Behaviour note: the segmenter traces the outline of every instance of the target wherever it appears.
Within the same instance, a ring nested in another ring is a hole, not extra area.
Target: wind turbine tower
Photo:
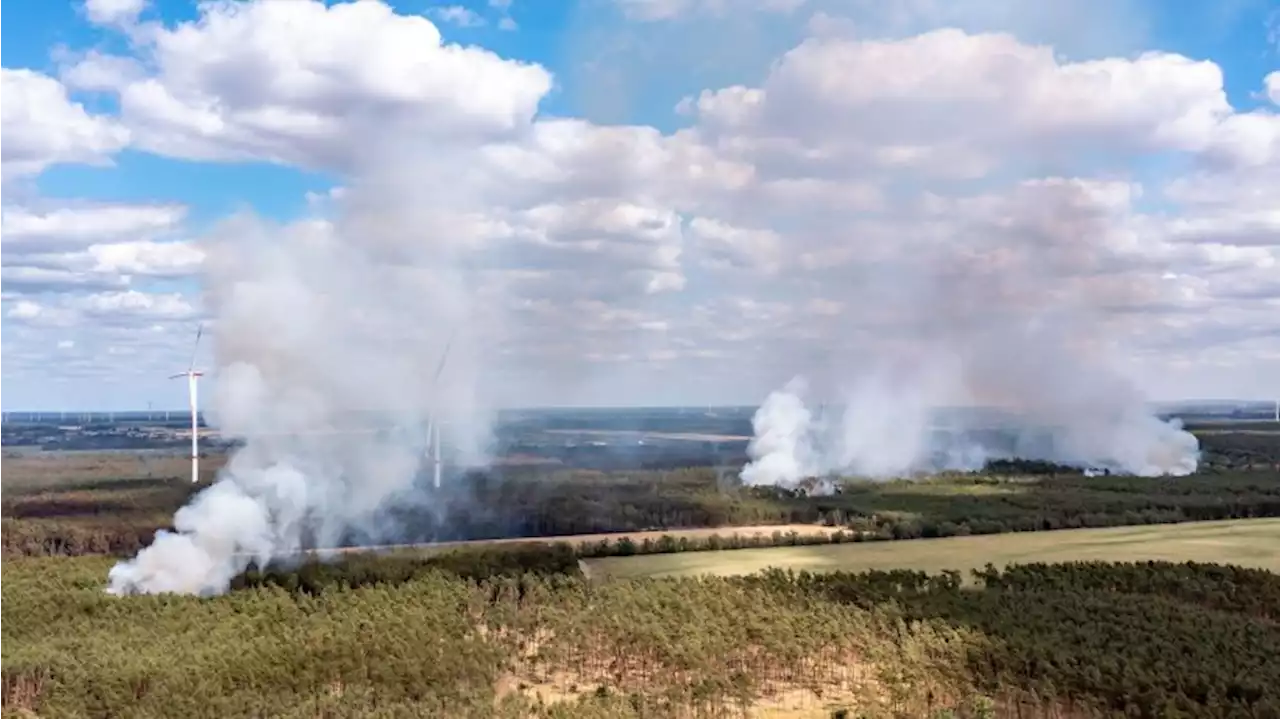
[[[188,383],[189,405],[191,417],[191,464],[192,472],[191,481],[196,484],[199,480],[199,412],[198,395],[198,379],[203,376],[203,372],[195,369],[194,365],[202,332],[202,325],[198,330],[191,360],[187,371],[170,376],[170,380],[185,377]]]
[[[442,476],[442,464],[440,440],[440,428],[438,423],[432,422],[432,436],[429,440],[432,447],[433,483],[434,488],[438,490],[441,486]]]
[[[440,429],[441,422],[434,409],[429,417],[427,430],[428,440],[427,452],[432,464],[433,474],[433,485],[436,490],[440,489],[442,481],[442,467]],[[432,400],[434,404],[440,376],[445,368],[451,346],[454,337],[451,335],[445,347],[431,383]]]

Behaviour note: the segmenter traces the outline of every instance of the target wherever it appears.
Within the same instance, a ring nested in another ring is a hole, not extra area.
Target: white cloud
[[[754,268],[767,273],[777,271],[784,259],[785,248],[783,239],[771,229],[748,229],[730,226],[720,221],[701,217],[692,219],[689,227],[711,264],[718,266]]]
[[[366,159],[369,149],[351,138],[375,139],[395,126],[409,126],[420,139],[444,142],[516,132],[527,125],[551,85],[551,76],[542,67],[506,60],[479,48],[443,44],[438,29],[423,16],[398,15],[380,1],[328,5],[310,0],[288,2],[202,3],[200,21],[153,28],[138,42],[155,73],[139,80],[120,76],[118,88],[122,119],[135,135],[140,146],[160,154],[198,160],[264,159],[312,168],[350,169]]]
[[[107,320],[122,319],[161,320],[191,320],[197,318],[197,310],[182,295],[175,293],[147,293],[130,290],[129,291],[96,293],[74,300],[73,306],[91,317]]]
[[[3,238],[3,266],[0,272],[8,296],[44,296],[141,288],[151,279],[174,279],[196,275],[203,260],[203,252],[191,242],[172,239],[186,214],[186,208],[178,205],[120,205],[79,203],[63,204],[44,198],[31,207],[15,205],[1,209],[0,234]]]
[[[701,134],[727,152],[750,158],[779,172],[805,173],[903,170],[972,178],[1022,161],[1050,167],[1067,163],[1082,149],[1113,152],[1122,157],[1163,150],[1198,151],[1231,144],[1232,153],[1266,159],[1274,150],[1266,121],[1233,114],[1222,88],[1222,73],[1215,64],[1163,53],[1146,53],[1132,60],[1115,58],[1071,63],[1060,62],[1049,47],[1029,46],[1006,34],[972,35],[948,28],[901,40],[883,41],[812,38],[784,55],[761,86],[704,91],[696,102]]]
[[[24,299],[13,301],[5,300],[8,307],[5,312],[5,317],[20,324],[35,327],[47,327],[64,328],[73,326],[76,322],[75,313],[64,308]],[[21,347],[21,342],[15,344]]]
[[[73,206],[59,206],[47,209],[39,209],[20,206],[6,206],[0,209],[0,229],[6,252],[29,250],[46,251],[97,243],[110,239],[126,239],[131,240],[153,236],[174,229],[184,218],[187,209],[178,205],[136,205],[80,204]]]
[[[199,271],[205,254],[191,242],[173,241],[159,242],[139,241],[91,245],[83,251],[26,255],[17,260],[6,260],[2,275],[12,291],[23,293],[36,293],[95,287],[101,288],[122,287],[144,278],[182,278],[196,275]]]
[[[71,100],[63,86],[55,79],[31,70],[3,68],[0,72],[4,101],[2,111],[3,157],[3,175],[5,179],[38,173],[56,163],[106,163],[110,155],[124,147],[131,139],[128,131],[109,118],[89,114],[82,105]]]
[[[443,22],[465,28],[484,26],[485,20],[479,14],[463,6],[454,5],[432,8],[429,13]]]
[[[62,73],[69,87],[118,92],[125,139],[160,155],[212,161],[263,160],[336,171],[343,187],[306,198],[317,218],[290,228],[321,244],[342,236],[382,263],[431,285],[442,262],[468,267],[468,296],[512,366],[561,373],[547,393],[592,377],[592,391],[645,391],[686,372],[705,378],[686,386],[748,401],[783,374],[835,364],[879,346],[905,347],[917,326],[996,320],[1011,302],[1022,310],[1068,306],[1136,353],[1262,369],[1276,350],[1280,268],[1280,126],[1272,110],[1237,111],[1229,105],[1218,65],[1161,52],[1069,62],[1048,45],[951,29],[891,39],[827,31],[796,46],[750,83],[706,90],[685,102],[689,127],[676,131],[537,116],[538,104],[553,86],[549,72],[474,48],[444,45],[434,24],[372,2],[326,6],[300,1],[202,5],[200,22],[139,26],[131,33],[137,58],[87,53]],[[183,209],[165,206],[59,206],[47,203],[4,207],[6,320],[33,328],[90,320],[119,331],[196,318],[195,301],[159,281],[190,276],[206,261],[199,245],[181,240]],[[629,5],[639,20],[730,11],[733,5],[650,0]],[[76,150],[45,151],[27,174],[56,161],[98,161],[112,151],[81,139]],[[1172,158],[1183,173],[1138,183],[1136,170]],[[911,3],[905,24],[918,23],[929,3]],[[49,348],[53,335],[32,333],[30,341]],[[709,370],[717,357],[750,358]],[[81,111],[85,122],[123,130]],[[1275,100],[1276,74],[1263,83]],[[995,14],[1017,11],[1001,0]]]
[[[617,0],[625,16],[634,20],[647,21],[657,21],[670,20],[693,14],[707,14],[718,16],[728,12],[794,12],[806,4],[807,0]]]
[[[73,89],[89,91],[109,91],[143,79],[146,71],[140,63],[133,58],[101,53],[96,50],[91,50],[73,61],[69,59],[60,74],[61,80]]]
[[[184,294],[173,292],[147,292],[130,289],[110,289],[82,294],[67,292],[52,294],[38,298],[6,299],[5,317],[32,325],[65,327],[80,326],[89,331],[96,327],[108,325],[135,330],[141,329],[157,322],[192,321],[200,316],[199,309]]]
[[[56,266],[55,262],[53,266],[27,265],[7,265],[0,269],[0,277],[3,281],[7,293],[12,296],[45,294],[122,288],[128,284],[127,278],[116,275],[105,275],[72,270]]]
[[[92,260],[91,271],[135,276],[139,275],[161,277],[180,277],[195,274],[203,261],[204,253],[191,242],[124,242],[89,246],[86,253]]]
[[[84,4],[86,13],[91,22],[102,25],[121,24],[127,24],[135,21],[147,4],[146,0],[85,0]]]
[[[7,311],[7,316],[17,319],[32,319],[40,315],[42,308],[37,303],[27,300],[19,300]]]
[[[510,15],[512,0],[489,0],[488,6],[499,13],[499,18],[497,22],[498,29],[504,31],[514,31],[518,29],[518,25]]]

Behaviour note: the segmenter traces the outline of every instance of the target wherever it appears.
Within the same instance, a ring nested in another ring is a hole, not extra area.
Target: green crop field
[[[1059,562],[1080,560],[1131,561],[1159,560],[1228,563],[1280,571],[1280,519],[1269,518],[1042,532],[1023,532],[995,535],[827,545],[639,555],[585,560],[591,577],[651,577],[749,574],[771,567],[811,571],[911,569],[929,571],[980,568],[989,562],[998,566],[1029,562]]]

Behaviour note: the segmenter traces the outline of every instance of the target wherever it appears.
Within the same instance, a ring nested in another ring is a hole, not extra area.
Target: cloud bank
[[[206,3],[197,20],[170,22],[140,3],[108,3],[85,14],[128,51],[59,49],[56,73],[6,67],[5,151],[4,316],[12,406],[57,406],[74,396],[125,409],[152,400],[180,405],[179,392],[159,379],[181,364],[192,315],[155,309],[166,301],[115,302],[114,296],[174,294],[199,312],[200,236],[211,230],[184,202],[43,197],[31,181],[51,168],[83,162],[107,170],[121,149],[223,168],[264,161],[294,173],[326,173],[342,186],[377,171],[387,187],[419,182],[393,201],[411,202],[427,235],[455,240],[476,295],[506,318],[493,374],[505,404],[754,402],[795,374],[827,373],[830,358],[894,340],[879,329],[893,321],[880,297],[900,267],[936,257],[932,246],[977,242],[993,253],[990,235],[1054,233],[1055,253],[1069,253],[1072,226],[1092,234],[1087,257],[1057,257],[1044,271],[1074,273],[1075,296],[1101,291],[1108,302],[1093,314],[1106,337],[1125,340],[1119,363],[1160,398],[1276,393],[1279,229],[1270,200],[1280,185],[1280,130],[1269,77],[1254,78],[1256,106],[1232,106],[1218,63],[1157,50],[1129,55],[1058,54],[1051,29],[1073,47],[1089,23],[1076,16],[1030,14],[1002,3],[908,4],[893,16],[860,5],[847,26],[829,3],[766,3],[742,16],[764,26],[792,20],[799,37],[769,62],[743,62],[734,82],[697,89],[669,112],[673,126],[603,125],[544,110],[575,76],[449,41],[448,29],[377,3]],[[724,13],[715,3],[634,3],[617,11],[654,34]],[[119,110],[103,113],[90,97],[111,97]],[[371,140],[390,136],[409,146],[403,153]],[[77,347],[47,358],[74,333]],[[768,60],[773,44],[745,44]],[[1152,41],[1136,31],[1126,44]],[[109,318],[92,308],[119,307]]]

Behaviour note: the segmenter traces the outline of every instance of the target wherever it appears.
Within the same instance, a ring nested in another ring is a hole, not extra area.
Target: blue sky
[[[418,13],[448,5],[466,6],[488,21],[480,28],[439,24],[448,41],[482,46],[503,56],[542,64],[556,75],[559,84],[541,105],[543,114],[599,118],[609,122],[639,122],[672,129],[685,121],[672,111],[679,99],[704,87],[745,82],[765,70],[775,54],[791,47],[802,32],[801,16],[782,22],[769,18],[751,31],[757,44],[724,60],[710,55],[691,72],[669,73],[654,55],[670,49],[697,55],[704,54],[661,35],[672,29],[621,28],[626,21],[618,10],[602,0],[535,2],[515,0],[508,12],[519,28],[513,31],[498,29],[497,20],[502,14],[485,0],[442,3],[400,0],[389,3],[402,13]],[[42,174],[37,184],[48,195],[117,201],[162,200],[189,204],[196,222],[212,220],[245,205],[283,220],[306,210],[304,194],[333,187],[334,178],[265,163],[227,164],[194,163],[125,150],[115,158],[115,167],[57,166]],[[1104,51],[1125,54],[1156,49],[1214,61],[1223,69],[1228,98],[1238,108],[1259,106],[1257,79],[1278,66],[1264,29],[1280,4],[1266,0],[1196,0],[1185,2],[1143,0],[1133,12],[1150,24],[1138,40],[1107,42]],[[91,25],[77,3],[28,1],[9,4],[2,32],[2,66],[56,72],[59,47],[120,52],[128,47],[118,33]],[[620,106],[597,100],[567,84],[584,76],[593,57],[636,66],[628,71],[643,75],[639,82],[627,86],[628,96]],[[144,15],[171,23],[196,18],[194,3],[177,0],[158,0]],[[620,36],[640,45],[651,42],[658,52],[639,55],[609,52]],[[681,33],[699,33],[729,20],[717,18],[683,22]],[[112,110],[111,98],[86,94],[76,98],[103,111]]]
[[[780,64],[782,55],[814,33],[820,14],[851,22],[857,39],[904,39],[934,28],[956,26],[968,31],[1009,31],[1025,44],[1051,44],[1063,64],[1108,56],[1135,60],[1144,52],[1174,53],[1215,63],[1223,72],[1223,90],[1236,113],[1271,113],[1262,79],[1280,66],[1275,34],[1280,26],[1280,2],[1269,0],[1113,0],[1032,5],[1003,0],[964,0],[944,5],[941,17],[913,11],[930,4],[904,0],[902,18],[879,12],[894,5],[870,5],[877,13],[865,13],[851,0],[810,0],[794,13],[758,12],[728,3],[736,12],[698,11],[698,1],[665,3],[683,11],[659,20],[643,21],[623,11],[624,0],[557,2],[469,0],[438,4],[418,0],[389,3],[402,15],[423,14],[437,24],[447,43],[481,47],[505,59],[535,63],[552,72],[554,84],[537,105],[540,119],[582,118],[598,125],[648,125],[665,134],[697,126],[699,118],[674,111],[679,100],[734,85],[756,86]],[[243,208],[284,223],[310,213],[309,198],[344,184],[340,172],[274,164],[261,159],[198,161],[147,150],[133,142],[110,154],[110,164],[56,163],[7,187],[7,208],[34,197],[44,206],[90,202],[113,205],[178,204],[188,209],[178,235],[198,237]],[[73,61],[90,50],[151,61],[120,29],[93,24],[81,2],[10,2],[0,37],[4,69],[28,68],[57,79]],[[124,409],[139,403],[130,398],[149,393],[160,404],[177,404],[181,394],[171,388],[141,390],[129,383],[85,392],[87,379],[52,379],[48,373],[30,378],[5,372],[5,409],[59,408],[83,401],[100,408]],[[685,289],[641,299],[627,311],[655,313],[641,324],[653,326],[690,315],[743,288],[758,288],[752,302],[787,301],[783,283],[723,279],[720,269],[691,262],[681,270]],[[1205,166],[1201,158],[1178,147],[1139,151],[1121,168],[1109,167],[1112,146],[1103,144],[1094,161],[1082,150],[1073,169],[1103,177],[1124,177],[1153,189]],[[694,391],[693,404],[749,401],[759,393],[688,379],[676,389],[649,389],[636,394],[674,402]],[[171,27],[200,17],[196,3],[152,0],[140,18]],[[120,109],[115,94],[70,91],[69,98],[95,115],[113,119]],[[1175,200],[1150,189],[1134,200],[1134,211],[1171,215],[1180,211]],[[201,279],[195,274],[155,280],[148,290],[199,296]],[[20,342],[67,343],[85,329],[19,329]],[[618,370],[637,383],[664,381],[681,372],[667,366]],[[1028,169],[1011,162],[972,183],[977,188],[998,187]],[[923,187],[917,178],[878,178],[879,188],[902,187],[907,194]],[[1197,380],[1206,392],[1244,392],[1249,384]],[[445,5],[469,9],[480,22],[470,25],[449,20]],[[17,294],[6,297],[6,330],[22,300]],[[1209,282],[1217,269],[1173,273]],[[1168,396],[1181,380],[1165,379],[1154,392]],[[21,346],[24,361],[36,364],[34,347]],[[699,212],[682,206],[677,213],[685,223]],[[617,377],[608,373],[598,386],[617,386]],[[687,246],[683,258],[699,258],[699,247]],[[796,280],[798,288],[815,288],[816,279]],[[652,191],[627,201],[650,202]],[[1254,242],[1249,253],[1272,245]],[[788,371],[780,369],[770,376],[771,383]],[[820,348],[805,355],[826,355],[830,350]],[[1246,372],[1263,374],[1264,363]]]

